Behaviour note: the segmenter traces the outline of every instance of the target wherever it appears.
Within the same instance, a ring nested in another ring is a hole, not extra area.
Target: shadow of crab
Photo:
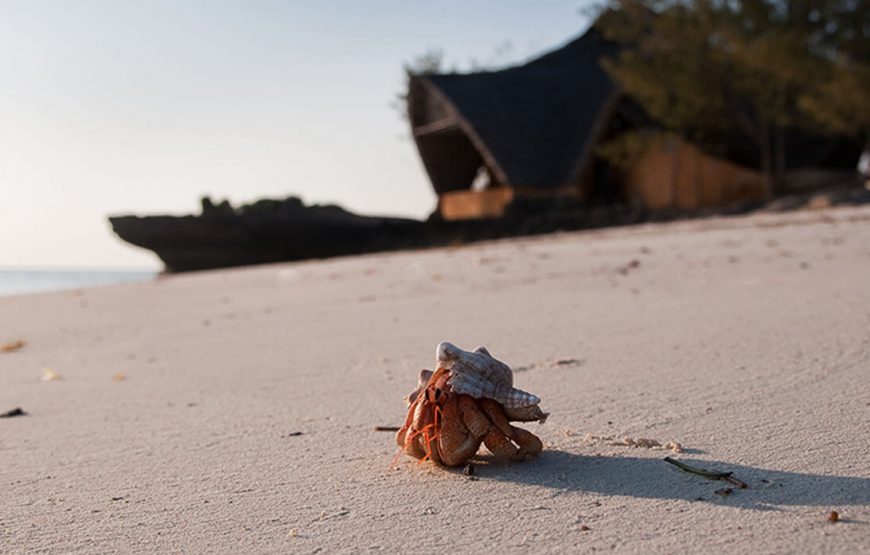
[[[776,510],[778,506],[823,506],[870,505],[870,478],[827,475],[776,470],[717,461],[699,460],[698,465],[706,469],[733,472],[734,476],[747,483],[749,489],[737,490],[725,499],[713,494],[714,490],[728,486],[725,482],[714,481],[676,469],[658,457],[648,458],[625,456],[590,456],[551,450],[519,464],[500,461],[488,455],[478,455],[471,461],[475,466],[475,474],[482,480],[496,480],[569,492],[591,492],[603,495],[722,503],[739,508],[761,510]]]

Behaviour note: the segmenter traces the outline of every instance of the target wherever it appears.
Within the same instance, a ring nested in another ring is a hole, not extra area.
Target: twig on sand
[[[732,476],[733,472],[721,472],[711,471],[691,466],[671,458],[672,457],[665,457],[664,460],[669,463],[687,472],[702,476],[703,477],[714,480],[723,480],[731,483],[737,486],[741,489],[745,489],[749,486],[740,480]]]
[[[373,431],[384,432],[397,432],[401,429],[400,428],[395,426],[375,426]]]

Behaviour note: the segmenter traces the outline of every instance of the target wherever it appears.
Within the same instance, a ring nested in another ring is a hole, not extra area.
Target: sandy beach
[[[678,222],[434,249],[173,276],[152,282],[0,299],[0,343],[23,339],[24,348],[0,355],[0,413],[20,406],[28,415],[0,420],[0,553],[201,553],[524,552],[717,553],[870,553],[870,208],[863,207]],[[549,421],[525,425],[546,443],[541,457],[516,465],[480,457],[473,478],[399,455],[392,434],[374,431],[375,426],[400,426],[419,369],[433,365],[435,344],[444,339],[468,349],[481,344],[514,368],[516,386],[541,396]],[[669,455],[702,468],[730,471],[750,487],[741,489],[680,471],[661,460]],[[684,452],[630,445],[624,438],[680,443]],[[41,381],[47,367],[61,379]]]

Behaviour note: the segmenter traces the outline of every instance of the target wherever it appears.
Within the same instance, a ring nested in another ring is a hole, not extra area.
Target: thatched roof
[[[485,165],[495,183],[525,188],[554,189],[576,186],[588,160],[593,146],[617,95],[616,87],[600,65],[600,59],[613,53],[616,47],[602,39],[596,30],[592,29],[560,48],[520,66],[498,71],[462,74],[420,75],[412,76],[409,92],[409,114],[414,135],[423,161],[436,192],[466,189],[470,186],[480,166]]]

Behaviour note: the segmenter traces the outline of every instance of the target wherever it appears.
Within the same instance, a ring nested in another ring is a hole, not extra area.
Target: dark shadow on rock
[[[545,451],[541,456],[521,464],[496,462],[485,456],[477,461],[480,479],[488,479],[549,488],[556,493],[587,492],[610,496],[619,496],[711,502],[748,509],[774,509],[779,505],[801,505],[837,508],[837,506],[870,504],[870,478],[836,476],[782,471],[741,465],[718,461],[682,459],[704,469],[729,472],[749,485],[748,489],[741,490],[726,482],[711,480],[682,471],[664,462],[663,457],[643,458],[628,456],[588,456],[559,451]],[[733,493],[724,498],[713,493],[725,487],[733,488]]]

